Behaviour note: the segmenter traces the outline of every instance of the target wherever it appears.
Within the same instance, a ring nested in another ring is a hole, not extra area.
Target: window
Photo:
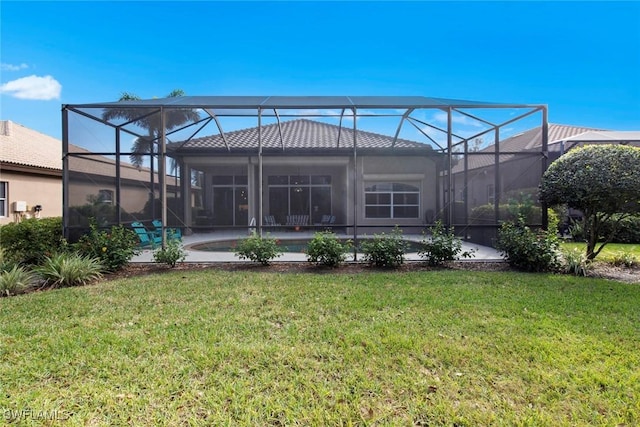
[[[112,205],[114,200],[114,194],[113,190],[105,189],[104,189],[99,190],[98,198],[99,196],[99,201],[103,203]]]
[[[418,186],[402,183],[376,183],[365,188],[365,218],[419,218],[420,194]]]
[[[495,199],[495,194],[494,185],[492,184],[488,184],[487,187],[487,203],[494,203]]]
[[[8,213],[7,196],[7,191],[8,183],[4,181],[0,181],[0,217],[6,217]]]

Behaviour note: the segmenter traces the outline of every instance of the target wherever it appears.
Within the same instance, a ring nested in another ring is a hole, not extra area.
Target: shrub
[[[501,251],[510,265],[521,270],[534,272],[553,271],[559,269],[560,265],[559,254],[559,243],[555,231],[535,233],[520,220],[518,223],[504,222],[499,230],[498,240],[496,243],[496,248]]]
[[[15,265],[11,268],[6,270],[0,271],[0,296],[7,296],[16,295],[25,291],[36,283],[37,277],[35,274],[18,265]]]
[[[124,267],[131,259],[135,255],[139,252],[138,247],[139,240],[134,231],[120,226],[112,226],[109,232],[102,230],[98,230],[95,224],[91,224],[89,233],[82,236],[78,242],[74,246],[79,253],[90,258],[97,258],[101,263],[105,271],[116,271]]]
[[[421,242],[422,248],[418,253],[420,257],[426,261],[430,266],[438,266],[443,264],[448,261],[458,260],[460,257],[467,258],[472,257],[474,251],[462,251],[462,242],[454,233],[453,227],[447,232],[439,219],[434,227],[429,228],[430,236],[426,236]]]
[[[42,277],[46,285],[55,288],[84,285],[102,276],[101,272],[103,267],[98,259],[85,256],[75,253],[59,253],[46,258],[42,266],[36,267],[35,272]]]
[[[638,259],[633,255],[629,253],[620,253],[613,255],[609,261],[610,264],[614,266],[623,266],[629,268],[631,268],[639,264]]]
[[[404,261],[404,256],[407,249],[407,243],[402,240],[402,232],[397,226],[392,233],[388,234],[383,233],[379,234],[375,234],[373,238],[362,241],[361,246],[364,256],[366,262],[377,267],[385,267],[394,268],[400,266]]]
[[[260,236],[253,230],[252,235],[238,242],[234,253],[241,259],[248,259],[252,261],[261,263],[263,265],[267,265],[276,257],[281,256],[282,252],[279,247],[276,240],[267,236]]]
[[[575,248],[572,250],[563,251],[563,260],[564,262],[563,267],[565,272],[578,276],[587,276],[589,270],[591,265],[588,261],[585,254],[581,251]]]
[[[351,249],[351,241],[341,243],[335,234],[331,232],[317,232],[312,240],[308,243],[307,250],[307,261],[331,267],[335,267],[345,261],[347,252]]]
[[[174,268],[178,262],[183,262],[186,257],[186,253],[182,246],[182,242],[177,239],[167,241],[165,248],[160,248],[154,251],[153,256],[155,262],[160,263],[166,263],[169,267]]]
[[[5,256],[10,253],[9,257],[12,261],[19,262],[26,265],[38,265],[48,255],[66,250],[66,243],[63,237],[62,230],[62,218],[59,217],[38,219],[34,218],[26,219],[20,222],[7,224],[0,227],[0,241],[2,246],[5,250]]]

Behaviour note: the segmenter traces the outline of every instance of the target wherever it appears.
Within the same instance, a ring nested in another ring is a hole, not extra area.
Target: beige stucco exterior
[[[0,165],[0,181],[7,183],[7,203],[8,211],[6,216],[0,217],[0,225],[18,221],[24,218],[28,218],[36,216],[43,218],[48,217],[57,217],[62,216],[62,183],[61,174],[45,174],[32,171],[13,171],[6,165]],[[25,201],[27,206],[27,211],[23,212],[14,212],[14,202]],[[40,212],[34,212],[34,206],[39,205],[43,208]]]

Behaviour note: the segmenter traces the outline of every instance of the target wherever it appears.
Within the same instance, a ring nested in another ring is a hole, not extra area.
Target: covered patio
[[[69,105],[63,105],[63,212],[65,236],[72,241],[85,232],[92,221],[100,227],[161,220],[164,242],[167,227],[180,227],[186,244],[204,239],[222,240],[227,234],[246,235],[248,230],[306,236],[330,224],[333,231],[357,241],[359,237],[400,227],[406,236],[418,236],[437,220],[454,229],[465,241],[490,247],[501,218],[500,208],[508,196],[499,170],[504,159],[522,158],[526,175],[541,175],[548,165],[547,108],[543,105],[494,103],[413,96],[386,97],[362,96],[182,96],[170,98]],[[470,159],[477,159],[493,171],[490,182],[483,182],[491,214],[480,222],[474,220],[474,210],[481,206],[468,198],[467,191],[475,177],[469,173]],[[534,126],[540,128],[542,143],[538,151],[512,152],[500,149],[500,142]],[[546,210],[541,208],[539,226],[546,226]],[[516,183],[508,182],[509,192],[518,188]],[[453,168],[460,179],[454,184]]]

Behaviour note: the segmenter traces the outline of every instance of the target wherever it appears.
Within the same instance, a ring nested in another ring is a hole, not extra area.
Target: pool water
[[[190,250],[210,252],[233,252],[236,250],[237,240],[224,240],[222,241],[213,241],[196,244],[189,247]],[[285,239],[283,240],[278,240],[278,245],[284,252],[297,253],[305,253],[309,242],[309,239]],[[405,240],[407,247],[406,252],[417,252],[422,248],[420,242]],[[341,243],[345,243],[348,240],[341,240]],[[360,242],[365,239],[359,239]]]

